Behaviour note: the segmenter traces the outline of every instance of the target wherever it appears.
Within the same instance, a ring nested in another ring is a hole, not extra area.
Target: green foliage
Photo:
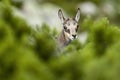
[[[69,14],[73,15],[74,14],[75,15],[76,14],[76,10],[77,10],[79,4],[87,0],[70,0],[72,1],[66,0],[44,0],[40,1],[42,0],[36,0],[41,3],[43,3],[41,4],[48,2],[46,3],[51,3],[59,6],[69,13]],[[94,0],[92,0],[92,2],[98,5],[98,4],[102,3],[102,1]]]
[[[28,25],[24,20],[19,17],[13,15],[9,4],[5,2],[6,3],[0,3],[0,8],[1,12],[0,13],[0,80],[119,80],[120,78],[119,73],[120,75],[120,36],[119,38],[120,33],[120,29],[116,26],[111,24],[107,18],[103,18],[99,20],[95,21],[94,21],[90,18],[86,18],[81,24],[80,28],[84,30],[84,31],[88,31],[88,39],[85,45],[81,45],[81,43],[77,40],[73,41],[70,45],[68,45],[62,53],[63,53],[64,54],[57,57],[53,55],[61,53],[61,52],[56,51],[56,49],[57,45],[53,36],[57,32],[55,31],[50,29],[50,27],[46,25],[44,23],[42,27],[41,27],[36,30],[31,29],[31,26],[28,26]],[[80,29],[79,32],[81,32]]]

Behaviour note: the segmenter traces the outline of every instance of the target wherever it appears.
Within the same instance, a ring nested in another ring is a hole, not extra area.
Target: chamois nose
[[[76,38],[76,35],[71,35],[75,38]]]

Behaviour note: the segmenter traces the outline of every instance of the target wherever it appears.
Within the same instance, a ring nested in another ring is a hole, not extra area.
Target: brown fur
[[[62,23],[63,29],[60,35],[58,36],[57,41],[60,47],[63,47],[68,45],[71,41],[72,40],[76,39],[77,35],[78,26],[78,22],[80,17],[80,10],[78,7],[77,13],[75,17],[76,18],[69,18],[67,19],[64,17],[61,9],[59,9],[58,14],[59,17]]]
[[[67,46],[70,42],[71,41],[67,36],[64,31],[63,29],[61,33],[58,37],[57,40],[58,44],[62,47]]]

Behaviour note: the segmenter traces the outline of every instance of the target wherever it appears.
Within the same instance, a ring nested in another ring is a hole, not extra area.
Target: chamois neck
[[[60,46],[67,46],[70,42],[71,41],[65,33],[64,30],[62,30],[60,35],[58,37],[58,42]]]

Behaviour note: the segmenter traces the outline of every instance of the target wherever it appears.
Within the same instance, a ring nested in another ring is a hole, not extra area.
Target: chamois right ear
[[[80,8],[78,8],[77,13],[75,19],[78,23],[79,20],[80,18]]]
[[[65,19],[64,17],[61,9],[59,9],[58,14],[59,17],[62,23],[64,23]]]

